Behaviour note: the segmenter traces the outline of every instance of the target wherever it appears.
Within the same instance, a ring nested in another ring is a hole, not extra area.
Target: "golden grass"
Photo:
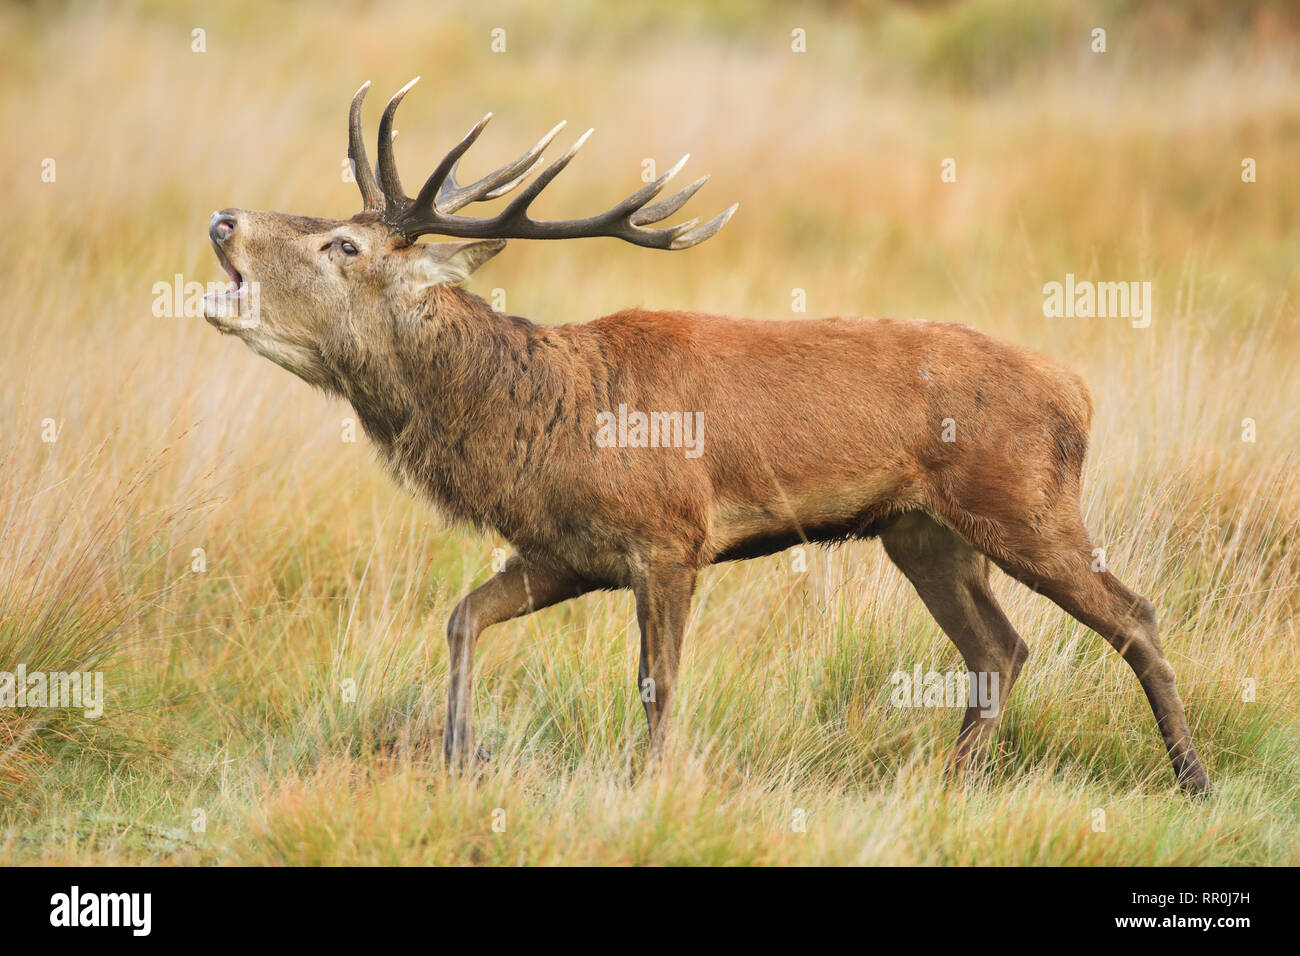
[[[311,5],[309,14],[264,4],[0,13],[0,121],[14,134],[1,159],[0,279],[7,294],[0,394],[0,667],[102,668],[109,696],[105,718],[0,710],[0,863],[874,863],[1195,864],[1300,862],[1300,697],[1296,683],[1300,508],[1296,393],[1300,79],[1287,29],[1226,32],[1217,42],[1153,13],[1115,14],[1106,56],[1086,54],[1087,17],[1071,4],[975,3],[924,15],[878,4],[787,12],[726,2],[663,19],[636,5],[548,8]],[[1097,407],[1085,502],[1089,523],[1118,575],[1156,602],[1198,743],[1219,789],[1212,801],[1190,805],[1178,795],[1137,681],[1102,640],[1006,579],[998,593],[1033,650],[985,778],[954,791],[940,781],[958,715],[888,706],[891,671],[956,667],[959,657],[873,544],[816,553],[801,576],[787,554],[703,574],[687,645],[674,744],[656,767],[643,765],[644,721],[634,693],[634,619],[628,595],[597,595],[494,630],[481,643],[476,719],[494,762],[478,779],[448,779],[439,768],[446,616],[460,595],[487,575],[495,540],[448,527],[390,485],[364,445],[339,440],[348,412],[195,319],[153,317],[154,282],[220,277],[204,234],[209,211],[230,204],[345,217],[359,202],[340,174],[347,97],[367,77],[381,95],[423,72],[400,121],[399,156],[412,181],[487,108],[497,113],[467,173],[520,149],[561,117],[598,132],[539,209],[553,215],[602,205],[636,185],[644,156],[714,174],[700,211],[742,202],[734,223],[699,250],[669,256],[605,242],[516,245],[474,279],[476,291],[505,288],[509,309],[546,322],[577,320],[636,305],[789,317],[792,288],[806,289],[809,313],[912,315],[963,322],[1064,358],[1088,378]],[[1154,282],[1155,322],[1043,318],[1041,285],[1064,275]],[[508,28],[508,53],[488,52],[493,26]],[[790,53],[791,27],[808,30],[809,53]],[[1258,160],[1259,183],[1240,182],[1242,156]],[[957,158],[958,183],[939,182],[940,160]],[[189,52],[192,28],[207,29],[207,53]],[[57,182],[40,182],[43,158],[57,160]],[[1257,422],[1258,441],[1242,442],[1242,419]],[[57,442],[40,440],[45,418],[58,424]]]

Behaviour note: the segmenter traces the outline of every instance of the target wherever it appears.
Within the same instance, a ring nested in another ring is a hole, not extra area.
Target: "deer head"
[[[218,259],[232,281],[226,292],[205,298],[205,317],[220,331],[238,336],[253,350],[316,385],[340,392],[346,363],[411,328],[428,315],[433,287],[460,282],[504,247],[507,238],[552,239],[611,237],[649,248],[685,249],[713,236],[737,209],[735,204],[704,224],[695,219],[671,227],[646,228],[675,214],[708,179],[704,176],[668,198],[650,204],[688,157],[607,211],[581,220],[539,221],[529,217],[529,207],[546,186],[568,165],[591,131],[528,182],[496,216],[477,218],[455,214],[472,203],[499,198],[518,189],[543,162],[542,153],[565,125],[558,124],[524,154],[467,186],[457,182],[458,163],[492,118],[489,112],[440,162],[413,199],[404,192],[392,149],[392,119],[414,80],[391,98],[380,120],[377,167],[369,166],[362,134],[361,108],[369,83],[357,90],[350,107],[348,155],[363,199],[363,210],[346,221],[230,208],[213,213],[208,231]],[[420,243],[418,238],[432,234],[463,238],[464,242]]]

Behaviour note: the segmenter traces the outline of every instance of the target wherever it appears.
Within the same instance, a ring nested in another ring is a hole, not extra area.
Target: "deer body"
[[[236,210],[215,213],[209,232],[234,285],[210,304],[209,321],[309,382],[349,401],[395,477],[457,520],[497,531],[517,549],[503,569],[461,601],[447,626],[450,661],[445,751],[454,765],[474,754],[470,698],[474,646],[486,627],[602,587],[633,590],[641,633],[640,685],[653,740],[662,741],[696,576],[710,563],[766,555],[799,543],[878,537],[974,673],[997,676],[1000,697],[993,708],[967,708],[952,765],[959,771],[984,750],[1028,652],[988,587],[991,564],[1046,595],[1112,643],[1134,669],[1152,706],[1180,784],[1196,793],[1209,787],[1160,643],[1153,606],[1105,570],[1097,571],[1078,501],[1092,405],[1081,379],[1053,361],[958,325],[879,318],[760,322],[682,312],[626,311],[584,323],[548,327],[497,313],[455,284],[505,246],[502,237],[560,238],[602,234],[664,249],[690,246],[716,233],[735,207],[706,224],[647,229],[679,208],[704,180],[652,205],[647,205],[676,169],[601,216],[567,222],[535,222],[527,205],[572,156],[571,152],[539,174],[501,214],[488,220],[452,215],[460,206],[517,189],[555,131],[528,153],[468,187],[455,181],[456,161],[483,128],[481,123],[436,170],[414,200],[401,193],[388,133],[399,92],[381,122],[378,182],[360,146],[361,89],[353,103],[350,145],[367,210],[345,222]],[[695,450],[599,440],[600,421],[619,409],[692,417],[701,430]],[[252,324],[226,314],[250,279],[261,283],[261,313]],[[416,244],[426,231],[473,238],[465,243]]]
[[[630,311],[582,324],[547,327],[495,313],[479,297],[448,287],[432,297],[425,323],[413,341],[395,340],[392,356],[367,355],[371,383],[351,391],[362,423],[397,477],[454,517],[497,532],[531,560],[570,571],[604,587],[630,586],[630,557],[655,543],[672,543],[696,566],[779,551],[795,543],[874,535],[886,519],[917,508],[960,522],[1026,499],[1046,499],[1064,482],[1078,481],[1090,411],[1084,387],[1071,373],[1046,359],[959,326],[913,321],[854,319],[754,321],[688,313]],[[598,415],[619,407],[697,411],[707,431],[697,459],[674,447],[600,447],[596,440]],[[354,399],[357,393],[388,395],[382,407]],[[952,441],[943,441],[944,421],[962,422]],[[364,370],[340,372],[350,382]]]

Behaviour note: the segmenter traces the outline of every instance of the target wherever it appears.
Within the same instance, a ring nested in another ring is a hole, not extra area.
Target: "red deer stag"
[[[408,86],[390,100],[380,122],[377,166],[368,163],[360,125],[365,84],[350,104],[349,153],[365,209],[345,221],[230,208],[213,214],[208,233],[232,286],[205,303],[209,322],[311,384],[349,401],[392,473],[457,520],[499,532],[516,550],[502,569],[458,603],[447,628],[450,657],[445,753],[454,767],[475,753],[471,728],[472,662],[476,641],[485,628],[598,589],[631,588],[641,632],[640,678],[652,742],[662,741],[697,573],[710,564],[770,554],[800,543],[878,537],[974,673],[997,679],[998,700],[966,709],[950,770],[960,771],[984,750],[1029,651],[995,601],[988,577],[993,563],[1109,640],[1136,673],[1154,712],[1178,781],[1190,792],[1209,788],[1158,633],[1154,607],[1106,570],[1094,571],[1092,543],[1080,515],[1080,479],[1092,412],[1081,378],[1051,360],[958,325],[884,319],[754,321],[685,312],[626,311],[583,323],[547,327],[497,312],[457,285],[512,240],[612,237],[653,249],[684,249],[706,240],[728,222],[735,205],[709,221],[650,228],[682,208],[708,177],[651,204],[681,163],[602,214],[574,220],[539,221],[528,209],[587,137],[527,182],[560,126],[517,159],[466,186],[457,181],[458,162],[484,129],[489,113],[437,166],[413,199],[405,195],[394,160],[391,124]],[[498,214],[482,218],[456,215],[462,207],[518,191]],[[628,420],[649,412],[664,441],[644,441],[644,417],[626,433]],[[437,244],[416,242],[429,233],[470,240]]]

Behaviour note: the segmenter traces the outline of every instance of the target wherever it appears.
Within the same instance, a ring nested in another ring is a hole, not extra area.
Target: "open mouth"
[[[242,275],[233,265],[220,246],[213,242],[213,246],[220,264],[232,281],[226,292],[237,291],[243,282]]]
[[[234,325],[245,327],[256,324],[256,309],[250,309],[250,285],[218,244],[213,242],[213,247],[220,264],[230,279],[228,287],[223,292],[210,292],[203,297],[204,316],[211,324],[224,331]]]

